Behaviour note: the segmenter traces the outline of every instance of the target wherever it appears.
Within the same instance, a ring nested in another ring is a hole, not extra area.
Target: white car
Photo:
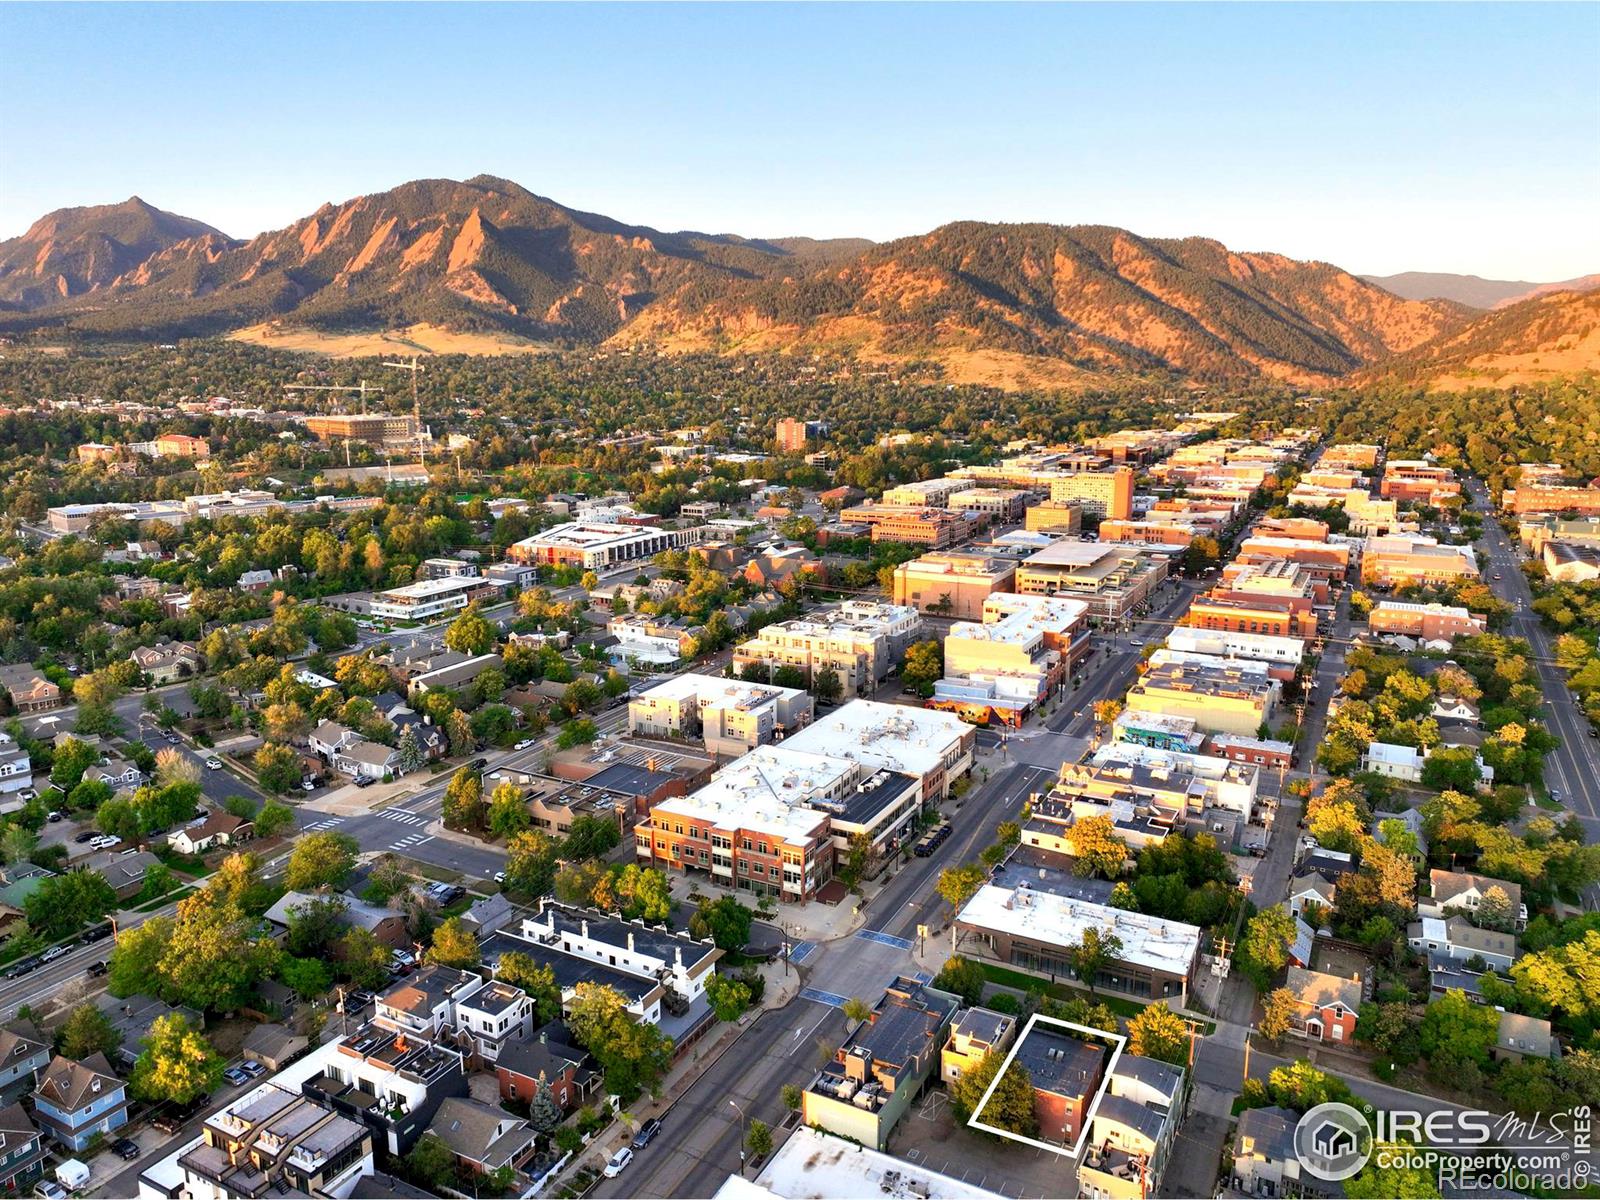
[[[504,884],[506,877],[506,872],[503,870],[495,873],[494,880],[497,884]]]
[[[526,739],[516,743],[514,749],[519,751],[529,748],[535,744],[532,739]]]
[[[44,962],[50,962],[68,953],[68,948],[60,945],[56,945],[51,947],[43,952],[40,959]]]
[[[603,1172],[604,1178],[616,1178],[630,1164],[633,1158],[633,1152],[631,1148],[625,1146],[616,1151],[607,1162]]]
[[[207,769],[214,770],[222,770],[223,764],[219,758],[211,757],[205,760],[205,765]]]

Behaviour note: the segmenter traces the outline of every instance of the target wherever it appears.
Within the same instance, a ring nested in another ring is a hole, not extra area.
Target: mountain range
[[[1589,291],[1600,287],[1600,273],[1557,282],[1539,283],[1524,281],[1490,280],[1473,275],[1421,272],[1408,272],[1389,276],[1363,275],[1363,279],[1407,299],[1444,299],[1483,309],[1502,308],[1526,299],[1556,291]]]
[[[360,331],[435,328],[475,334],[481,348],[520,338],[560,344],[654,345],[670,351],[843,350],[871,360],[938,359],[952,379],[1006,384],[1057,383],[1123,370],[1227,380],[1269,378],[1311,384],[1335,381],[1472,330],[1489,317],[1458,299],[1399,294],[1333,266],[1266,253],[1238,253],[1208,238],[1150,239],[1116,227],[958,222],[889,243],[663,232],[563,206],[506,180],[482,175],[466,181],[422,180],[324,207],[287,227],[240,242],[203,223],[162,212],[141,201],[54,212],[0,246],[0,331],[127,338],[220,334],[264,340],[291,328],[330,336]]]

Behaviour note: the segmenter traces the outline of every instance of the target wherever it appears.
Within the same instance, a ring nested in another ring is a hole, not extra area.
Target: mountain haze
[[[289,226],[242,242],[139,202],[51,214],[22,237],[0,245],[0,300],[10,303],[0,329],[117,337],[341,335],[424,327],[469,335],[483,348],[500,338],[542,343],[655,345],[669,351],[844,350],[877,361],[939,360],[952,377],[1012,385],[1066,381],[1107,371],[1176,372],[1204,379],[1272,378],[1307,383],[1333,381],[1467,328],[1476,312],[1452,300],[1404,298],[1328,264],[1232,250],[1209,238],[1151,239],[1115,227],[961,222],[879,245],[861,239],[747,238],[729,234],[668,233],[573,209],[486,174],[465,181],[421,180],[323,207]]]
[[[1425,272],[1407,272],[1388,276],[1362,275],[1363,279],[1395,294],[1410,299],[1447,299],[1475,308],[1488,309],[1503,307],[1545,292],[1566,290],[1586,291],[1600,286],[1600,275],[1590,275],[1559,282],[1545,283],[1485,279],[1474,275]]]

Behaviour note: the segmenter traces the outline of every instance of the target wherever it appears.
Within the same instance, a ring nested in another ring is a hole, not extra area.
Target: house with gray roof
[[[1519,953],[1514,935],[1498,931],[1478,928],[1465,917],[1455,916],[1445,919],[1426,917],[1407,925],[1406,935],[1408,943],[1414,951],[1428,955],[1430,962],[1442,958],[1458,966],[1480,960],[1488,969],[1509,970]]]
[[[287,892],[267,910],[263,917],[274,926],[274,936],[280,940],[286,935],[289,924],[296,914],[318,901],[337,900],[345,907],[340,922],[348,927],[358,927],[369,931],[383,944],[393,949],[408,946],[410,939],[403,914],[365,901],[346,893]]]
[[[38,1072],[48,1065],[52,1056],[50,1047],[44,1040],[10,1029],[0,1029],[0,1101],[9,1102],[32,1090],[36,1083]]]
[[[1429,896],[1418,899],[1417,910],[1419,916],[1443,918],[1458,914],[1465,915],[1480,923],[1479,910],[1485,896],[1497,891],[1508,907],[1514,930],[1526,928],[1527,910],[1522,898],[1521,887],[1515,883],[1469,872],[1435,869],[1429,873]]]
[[[484,1174],[506,1167],[516,1169],[533,1156],[536,1148],[537,1134],[527,1122],[498,1107],[491,1107],[468,1098],[450,1097],[441,1103],[428,1130],[448,1147],[459,1164],[477,1173]]]
[[[1520,1061],[1526,1058],[1551,1059],[1560,1057],[1559,1047],[1553,1035],[1550,1020],[1508,1012],[1500,1012],[1496,1043],[1491,1053],[1497,1061]]]

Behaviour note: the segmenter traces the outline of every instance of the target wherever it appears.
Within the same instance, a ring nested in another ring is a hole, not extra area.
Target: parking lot
[[[1074,1158],[976,1131],[957,1122],[945,1092],[936,1086],[915,1102],[890,1138],[890,1152],[928,1169],[1021,1200],[1065,1195],[1064,1188],[1075,1188],[1076,1170]]]

